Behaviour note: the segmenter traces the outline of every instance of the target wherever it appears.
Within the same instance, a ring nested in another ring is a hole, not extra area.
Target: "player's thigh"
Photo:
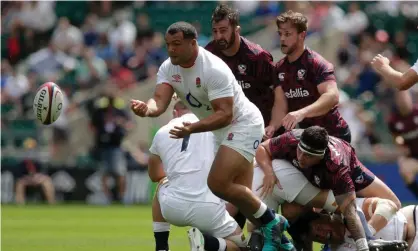
[[[238,182],[246,184],[250,187],[252,176],[253,161],[255,154],[255,152],[264,134],[264,129],[262,124],[251,124],[244,126],[232,126],[225,135],[225,138],[221,139],[220,146],[215,157],[209,177],[208,181],[214,181],[214,179],[220,182]]]
[[[273,170],[281,185],[283,189],[279,189],[276,185],[273,192],[277,197],[282,198],[288,202],[292,202],[296,199],[298,199],[297,204],[305,205],[313,199],[316,195],[320,193],[320,189],[313,186],[301,172],[288,161],[280,159],[276,159],[272,161]]]
[[[373,181],[366,187],[361,190],[357,191],[356,193],[359,197],[363,197],[367,198],[376,197],[386,199],[388,199],[394,202],[400,209],[401,205],[401,204],[398,198],[392,190],[382,181],[377,177],[375,177]]]
[[[231,217],[227,211],[224,203],[211,203],[202,202],[198,203],[194,203],[191,210],[189,221],[191,226],[196,227],[204,233],[211,235],[218,238],[225,238],[234,234],[237,230],[241,230],[240,229],[236,221]]]
[[[281,198],[275,195],[276,190],[273,191],[273,194],[270,194],[264,197],[261,197],[261,193],[262,189],[261,188],[263,184],[264,173],[261,169],[260,167],[255,167],[254,170],[253,180],[252,185],[252,189],[253,193],[263,201],[268,207],[272,209],[277,210],[279,205],[285,201]]]
[[[162,217],[168,222],[173,225],[178,226],[189,226],[188,218],[190,214],[191,207],[193,207],[193,203],[180,199],[176,198],[172,196],[166,191],[166,187],[162,186],[158,193],[158,199],[161,211]]]

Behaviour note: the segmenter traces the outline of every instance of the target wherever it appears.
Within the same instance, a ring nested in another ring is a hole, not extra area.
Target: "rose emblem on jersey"
[[[201,81],[199,77],[197,77],[196,80],[196,87],[199,88],[201,87]]]
[[[304,69],[299,69],[297,73],[297,79],[300,80],[304,80],[305,78],[306,70]]]
[[[246,75],[245,70],[246,72],[247,66],[243,64],[239,64],[241,65],[238,65],[238,70],[241,75]]]
[[[231,141],[233,139],[234,135],[233,133],[229,133],[227,137],[227,140]]]
[[[361,175],[356,178],[355,181],[356,183],[361,184],[364,182],[364,177],[362,173]]]

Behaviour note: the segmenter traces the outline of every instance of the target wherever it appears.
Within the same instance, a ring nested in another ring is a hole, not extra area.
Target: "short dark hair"
[[[320,218],[320,214],[312,211],[308,211],[297,219],[296,221],[291,223],[289,228],[287,230],[288,232],[291,236],[294,241],[294,242],[303,243],[304,241],[304,237],[306,238],[310,233],[310,223],[315,220]]]
[[[234,10],[227,5],[225,4],[219,4],[215,9],[212,14],[211,20],[212,24],[213,22],[217,23],[218,22],[227,19],[232,26],[235,27],[239,25],[239,12],[236,10]]]
[[[280,25],[289,22],[297,29],[298,33],[300,33],[304,31],[307,31],[308,25],[308,21],[306,17],[302,14],[297,12],[293,12],[292,10],[288,10],[277,17],[276,22],[277,28],[280,28]]]
[[[318,150],[323,150],[327,148],[329,137],[328,133],[325,128],[318,126],[312,126],[307,128],[303,131],[303,132],[301,136],[301,142],[313,149]]]
[[[183,34],[184,39],[197,39],[197,37],[198,37],[196,28],[191,24],[187,22],[180,21],[172,24],[169,26],[166,32],[167,33],[171,35],[173,35],[179,32],[182,32]]]

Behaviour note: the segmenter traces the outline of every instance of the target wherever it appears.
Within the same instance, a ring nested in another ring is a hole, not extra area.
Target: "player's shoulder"
[[[244,46],[246,50],[244,50],[247,54],[252,56],[258,59],[259,60],[267,60],[271,61],[274,59],[273,58],[270,52],[261,47],[260,45],[253,42],[244,37],[241,36],[241,46]]]
[[[203,48],[201,46],[202,54],[201,58],[202,62],[202,66],[206,76],[210,78],[211,77],[220,77],[226,75],[233,76],[232,72],[228,66],[222,59]]]
[[[279,60],[275,65],[276,68],[280,68],[285,66],[287,61],[287,56],[285,56]]]
[[[171,62],[170,58],[168,58],[160,65],[159,70],[160,71],[168,72],[173,70],[176,66],[174,66]]]
[[[206,50],[214,54],[216,54],[216,52],[215,41],[213,40],[209,42],[204,48]]]
[[[306,57],[307,61],[313,65],[314,67],[317,66],[325,65],[329,67],[333,66],[331,63],[320,54],[317,52],[309,48],[307,48],[305,49],[306,53]]]

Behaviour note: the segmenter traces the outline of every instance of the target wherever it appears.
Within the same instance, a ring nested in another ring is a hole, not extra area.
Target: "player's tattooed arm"
[[[355,240],[358,251],[365,251],[369,250],[364,230],[361,222],[356,210],[355,197],[356,199],[355,192],[351,192],[336,196],[336,200],[345,218],[346,222],[346,226],[352,237]]]
[[[152,117],[157,117],[159,116],[166,111],[170,103],[174,93],[174,89],[168,84],[161,84],[157,85],[154,93],[154,97],[149,100],[148,100],[147,104],[148,108],[147,116]]]

